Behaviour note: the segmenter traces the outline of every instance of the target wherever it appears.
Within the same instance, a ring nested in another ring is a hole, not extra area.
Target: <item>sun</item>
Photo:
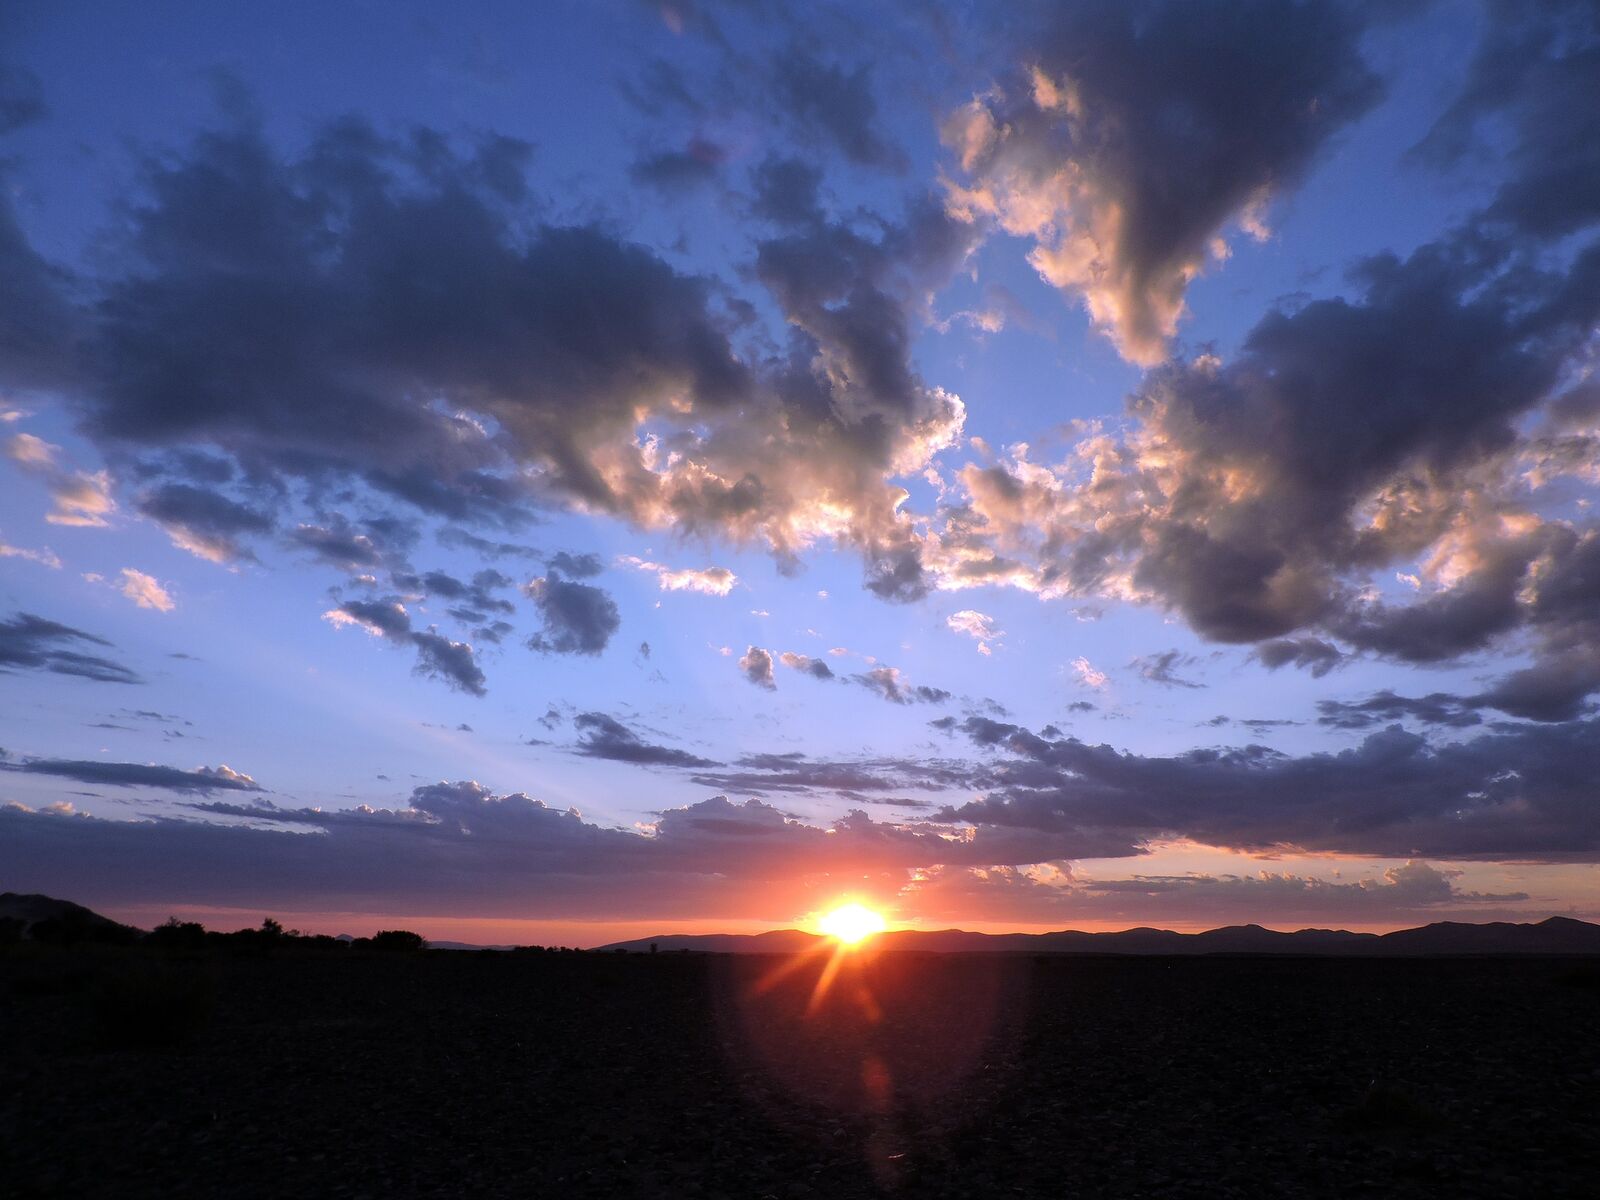
[[[886,924],[882,915],[857,903],[850,903],[838,907],[823,915],[819,922],[819,930],[846,945],[855,945],[885,929]]]

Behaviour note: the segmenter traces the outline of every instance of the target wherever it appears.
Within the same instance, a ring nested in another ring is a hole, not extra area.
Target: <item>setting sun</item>
[[[859,904],[852,903],[837,908],[824,915],[819,922],[819,927],[822,932],[848,945],[858,944],[867,938],[884,930],[886,921],[880,914]]]

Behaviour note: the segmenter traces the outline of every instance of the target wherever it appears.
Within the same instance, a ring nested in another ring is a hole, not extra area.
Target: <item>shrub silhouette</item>
[[[417,933],[406,930],[386,930],[375,933],[370,940],[371,948],[378,951],[395,952],[416,952],[425,948],[425,940]]]
[[[191,950],[203,948],[206,942],[206,931],[199,922],[181,922],[174,915],[164,923],[149,932],[144,939],[147,944],[166,948]]]

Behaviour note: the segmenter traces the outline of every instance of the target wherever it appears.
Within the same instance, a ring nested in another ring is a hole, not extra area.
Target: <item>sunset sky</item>
[[[10,3],[0,10],[0,889],[60,895],[145,926],[176,913],[229,929],[265,916],[330,934],[395,924],[465,941],[596,944],[627,935],[799,925],[846,898],[920,928],[1204,928],[1231,923],[1384,929],[1436,921],[1600,917],[1600,337],[1600,12],[1593,3],[1134,2],[825,5],[611,1],[537,4]]]

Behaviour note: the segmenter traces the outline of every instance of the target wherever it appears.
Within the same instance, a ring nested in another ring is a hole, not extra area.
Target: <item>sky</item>
[[[305,931],[360,933],[398,922],[436,939],[589,945],[654,933],[806,926],[846,899],[879,907],[897,927],[1011,929],[1402,927],[1440,920],[1600,919],[1600,379],[1600,5],[1579,3],[1180,0],[792,6],[756,0],[521,4],[21,2],[0,9],[0,889],[64,896],[144,926],[174,914],[230,929],[271,914]]]

